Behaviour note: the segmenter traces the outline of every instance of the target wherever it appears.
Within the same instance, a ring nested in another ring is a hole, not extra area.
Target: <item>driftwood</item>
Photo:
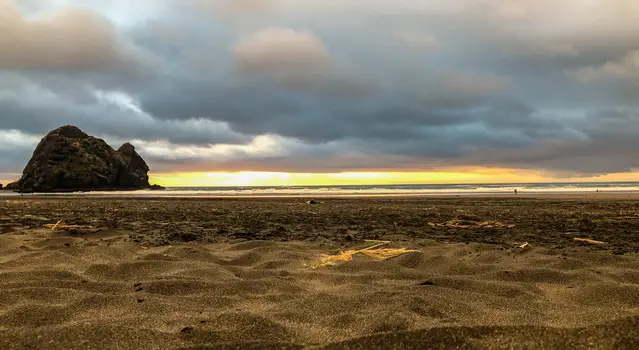
[[[50,229],[54,231],[58,230],[59,231],[75,229],[82,230],[88,230],[95,229],[95,227],[94,226],[84,225],[67,225],[62,223],[62,220],[60,220],[55,224],[45,224],[44,227]]]
[[[605,245],[608,243],[604,242],[590,239],[582,238],[573,238],[574,240],[575,241],[587,243],[595,245]]]
[[[428,225],[435,228],[436,227],[459,228],[463,229],[484,228],[506,228],[510,229],[516,226],[513,224],[506,224],[502,222],[498,221],[470,221],[454,219],[444,223],[435,223],[429,222]]]

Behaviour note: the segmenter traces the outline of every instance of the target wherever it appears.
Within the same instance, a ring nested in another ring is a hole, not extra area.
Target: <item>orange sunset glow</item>
[[[151,181],[167,187],[229,186],[318,186],[341,185],[376,185],[409,184],[494,183],[575,182],[635,181],[637,174],[633,173],[610,174],[602,176],[549,178],[543,172],[508,169],[480,168],[476,169],[462,169],[432,172],[355,172],[333,173],[294,173],[272,172],[204,172],[151,174]]]

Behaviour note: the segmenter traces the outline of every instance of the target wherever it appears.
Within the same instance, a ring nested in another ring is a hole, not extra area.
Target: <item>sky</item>
[[[139,0],[0,0],[0,181],[17,180],[38,141],[51,129],[71,123],[117,147],[130,140],[150,166],[153,181],[168,185],[260,185],[285,184],[517,182],[639,179],[639,58],[639,2],[622,0]]]

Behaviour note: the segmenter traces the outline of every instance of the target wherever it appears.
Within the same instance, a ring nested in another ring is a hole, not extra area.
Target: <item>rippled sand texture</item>
[[[620,255],[586,246],[574,248],[567,255],[550,248],[509,248],[486,244],[440,243],[426,239],[415,239],[398,246],[420,250],[382,262],[360,257],[337,266],[311,269],[307,265],[323,253],[336,253],[340,245],[310,242],[251,241],[207,244],[192,242],[169,246],[152,246],[131,241],[128,233],[105,230],[77,236],[45,229],[26,229],[0,234],[0,349],[38,348],[42,349],[107,348],[134,349],[203,348],[303,348],[360,349],[383,348],[576,348],[631,349],[639,340],[639,266],[636,252]]]

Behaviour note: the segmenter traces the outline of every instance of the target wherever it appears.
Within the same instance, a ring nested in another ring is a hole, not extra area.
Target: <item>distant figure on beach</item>
[[[596,188],[596,192],[599,192],[598,188],[597,190]]]
[[[514,191],[514,194],[517,194],[518,192],[516,188]]]

